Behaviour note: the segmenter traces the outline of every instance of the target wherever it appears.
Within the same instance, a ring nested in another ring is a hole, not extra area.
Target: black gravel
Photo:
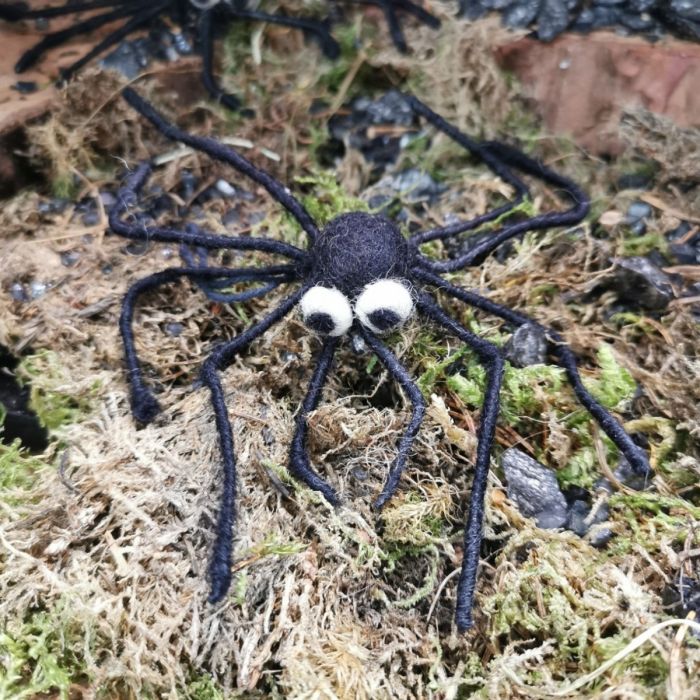
[[[475,20],[493,11],[501,13],[503,25],[513,28],[531,27],[541,41],[551,41],[567,29],[584,33],[600,29],[611,28],[622,34],[642,34],[654,39],[668,33],[687,40],[700,41],[700,2],[696,0],[459,0],[460,14],[467,19]]]
[[[553,529],[564,527],[569,519],[566,500],[560,488],[555,473],[516,448],[510,448],[503,453],[501,462],[507,482],[508,497],[513,501],[524,516],[535,518],[539,527],[546,529]]]

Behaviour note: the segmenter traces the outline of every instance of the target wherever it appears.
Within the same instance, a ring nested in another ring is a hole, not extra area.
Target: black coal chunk
[[[629,303],[633,306],[651,310],[663,310],[674,297],[673,287],[669,276],[647,257],[630,257],[628,258],[616,258],[612,261],[616,264],[612,286],[621,301]]]
[[[506,344],[505,349],[506,358],[515,366],[522,367],[545,363],[547,354],[547,340],[545,331],[540,325],[529,323],[521,326],[516,329]]]
[[[539,527],[549,529],[564,527],[568,520],[567,502],[560,488],[554,472],[516,448],[510,448],[504,452],[501,463],[506,477],[508,497],[516,504],[521,513],[527,517],[535,518]]]

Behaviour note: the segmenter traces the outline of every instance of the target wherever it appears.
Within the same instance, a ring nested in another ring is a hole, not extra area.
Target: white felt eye
[[[352,324],[353,318],[351,306],[347,298],[338,289],[319,286],[314,286],[301,297],[300,305],[305,325],[311,329],[323,335],[338,336],[342,335],[348,331]]]
[[[355,302],[355,313],[363,325],[376,333],[385,333],[403,323],[410,317],[413,311],[413,301],[410,293],[406,286],[397,280],[383,279],[366,286]]]

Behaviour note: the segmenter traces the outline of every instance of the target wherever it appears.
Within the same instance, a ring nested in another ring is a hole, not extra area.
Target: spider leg
[[[328,502],[335,506],[339,505],[340,501],[335,491],[311,466],[307,451],[307,444],[308,428],[307,417],[309,413],[316,409],[320,401],[323,387],[327,379],[339,341],[339,337],[328,337],[324,340],[321,353],[319,357],[304,400],[300,411],[296,419],[296,430],[290,448],[289,467],[292,474],[312,489],[321,492]]]
[[[86,2],[81,2],[71,3],[67,5],[37,9],[32,9],[28,7],[26,3],[20,2],[0,6],[0,19],[12,22],[35,19],[49,19],[70,14],[78,13],[83,11],[128,4],[139,4],[140,0],[90,0]]]
[[[421,22],[434,29],[439,29],[441,26],[441,20],[437,17],[426,10],[420,5],[415,3],[410,0],[394,0],[395,4],[398,6],[405,12],[412,15]]]
[[[408,49],[398,16],[397,9],[412,15],[421,22],[434,29],[438,29],[442,25],[439,19],[416,4],[408,0],[356,0],[359,4],[372,5],[380,8],[383,12],[388,25],[390,34],[397,49],[403,53],[407,53]]]
[[[326,28],[322,22],[316,21],[310,19],[293,17],[282,14],[272,14],[260,11],[233,7],[229,5],[222,5],[221,9],[227,12],[230,16],[241,19],[264,22],[299,29],[314,36],[318,41],[325,56],[332,60],[340,56],[340,46]]]
[[[424,418],[426,406],[422,393],[407,371],[392,352],[372,333],[364,328],[360,328],[360,332],[365,341],[383,364],[408,395],[413,407],[411,420],[406,430],[399,441],[397,457],[389,470],[389,474],[380,494],[372,504],[375,509],[380,510],[393,495],[397,488],[402,474],[405,468],[412,445]]]
[[[462,222],[417,233],[409,238],[409,242],[415,246],[434,240],[448,238],[473,229],[483,224],[497,219],[518,206],[530,194],[526,184],[510,170],[503,158],[492,150],[490,144],[477,141],[467,135],[448,122],[413,95],[403,94],[404,98],[413,111],[468,151],[475,157],[482,161],[494,174],[512,186],[515,190],[516,196],[514,200],[484,215]]]
[[[231,565],[233,530],[235,522],[235,505],[237,489],[236,462],[232,429],[226,405],[224,392],[218,373],[228,367],[236,356],[253,341],[288,314],[297,303],[307,288],[303,287],[283,300],[278,307],[259,322],[231,340],[217,347],[205,362],[201,374],[202,381],[210,390],[222,457],[224,478],[214,545],[209,568],[211,586],[209,599],[211,603],[219,602],[229,589],[231,580]]]
[[[208,9],[201,12],[198,22],[198,31],[202,46],[202,81],[206,90],[208,91],[212,98],[220,103],[227,108],[233,111],[238,111],[241,106],[241,102],[239,98],[233,94],[227,93],[220,87],[214,76],[214,46],[212,21],[213,13],[213,9]]]
[[[487,370],[487,382],[478,434],[477,451],[469,511],[464,533],[464,554],[457,592],[456,621],[459,631],[469,629],[473,624],[472,611],[483,530],[484,504],[487,485],[491,449],[494,441],[496,425],[499,409],[499,395],[505,363],[501,350],[493,344],[474,335],[443,311],[433,299],[424,293],[417,300],[417,307],[424,315],[448,330],[474,350]]]
[[[292,195],[288,188],[264,171],[260,169],[233,149],[210,138],[196,136],[186,133],[164,119],[153,107],[130,88],[123,89],[122,95],[131,106],[154,125],[158,131],[171,140],[178,141],[231,166],[265,188],[272,197],[284,207],[297,221],[307,234],[311,243],[315,241],[319,234],[318,228],[303,204]]]
[[[46,51],[64,43],[73,37],[87,33],[113,21],[132,15],[139,10],[137,5],[126,5],[114,10],[81,21],[64,29],[47,34],[36,44],[25,52],[15,65],[15,71],[20,74],[34,65]]]
[[[139,193],[152,171],[152,166],[148,161],[141,164],[127,177],[123,186],[117,194],[115,205],[109,210],[109,224],[111,231],[123,237],[136,240],[186,244],[211,249],[223,249],[256,250],[284,256],[298,261],[302,264],[308,260],[308,255],[305,251],[281,241],[260,238],[238,237],[211,234],[192,224],[185,231],[154,226],[147,226],[144,222],[129,223],[121,217],[137,204]]]
[[[206,278],[214,278],[227,277],[232,284],[237,281],[266,280],[277,277],[279,284],[293,280],[296,276],[292,265],[270,267],[233,269],[229,268],[199,268],[195,267],[171,268],[158,272],[139,280],[130,286],[123,300],[119,326],[124,348],[125,359],[130,387],[132,414],[140,423],[150,423],[160,411],[160,407],[153,393],[146,385],[135,345],[133,330],[133,321],[135,307],[141,295],[158,287],[184,277],[188,277],[196,281]]]
[[[578,400],[594,418],[604,432],[617,447],[637,473],[648,474],[651,469],[646,455],[642,449],[634,443],[629,435],[620,424],[586,389],[579,374],[576,356],[566,344],[561,334],[538,323],[529,317],[467,290],[451,284],[437,275],[415,268],[413,273],[419,279],[446,292],[450,296],[481,310],[503,319],[516,327],[527,323],[531,323],[544,331],[551,345],[553,354],[559,366],[563,368]]]
[[[137,29],[150,21],[160,13],[170,4],[170,0],[163,0],[160,2],[144,9],[137,9],[135,14],[120,28],[112,32],[83,56],[72,64],[66,68],[61,70],[61,79],[65,81],[69,80],[75,72],[79,70],[91,60],[119,42]]]
[[[420,256],[419,263],[422,267],[433,272],[450,272],[477,263],[506,241],[525,232],[556,227],[570,226],[580,223],[590,211],[590,201],[586,194],[573,181],[549,168],[542,163],[525,155],[517,149],[498,142],[489,142],[485,145],[489,151],[520,170],[534,176],[551,185],[561,188],[571,202],[571,206],[563,211],[550,212],[526,219],[506,226],[458,258],[446,262],[432,261]]]
[[[229,288],[238,280],[231,280],[228,276],[214,279],[192,278],[195,283],[205,294],[212,301],[229,304],[242,302],[263,296],[285,282],[284,278],[271,281],[266,283],[262,286],[240,292],[221,293],[217,290]],[[206,269],[210,267],[207,261],[207,250],[199,246],[196,250],[197,259],[186,245],[180,245],[180,255],[186,266],[191,268]]]
[[[391,0],[378,0],[368,4],[374,4],[382,10],[393,42],[397,49],[402,53],[408,53],[408,48],[402,28],[395,8]]]

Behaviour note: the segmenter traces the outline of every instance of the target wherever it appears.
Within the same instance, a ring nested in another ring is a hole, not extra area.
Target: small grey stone
[[[575,500],[571,506],[568,517],[568,521],[566,525],[567,529],[572,531],[582,538],[586,533],[588,529],[588,525],[585,521],[590,512],[590,508],[586,501],[580,500]]]
[[[646,218],[652,214],[652,208],[647,203],[639,201],[634,201],[628,208],[626,214],[627,223],[633,223],[642,219]]]
[[[73,267],[79,261],[80,257],[79,253],[75,251],[65,251],[60,254],[61,263],[66,267]]]
[[[523,367],[546,363],[547,343],[545,330],[534,323],[527,323],[517,328],[505,345],[505,356],[515,367]]]
[[[568,517],[566,500],[560,489],[554,472],[541,464],[516,448],[510,448],[502,455],[502,465],[507,481],[507,493],[524,516],[535,518],[539,527],[549,529],[564,527],[567,522]]]
[[[10,288],[10,295],[13,300],[18,301],[28,301],[29,298],[26,292],[24,285],[20,282],[13,282]]]

